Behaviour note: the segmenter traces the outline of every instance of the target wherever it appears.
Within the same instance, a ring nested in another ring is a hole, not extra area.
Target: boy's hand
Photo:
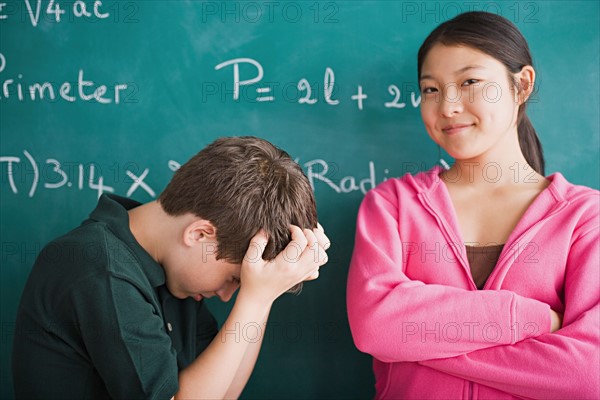
[[[317,239],[319,246],[319,251],[325,251],[329,248],[331,243],[329,239],[325,234],[324,229],[320,223],[318,223],[317,229],[313,229],[313,233],[314,233]],[[311,280],[317,279],[319,276],[319,271],[317,268],[317,271],[306,279],[306,281]],[[326,263],[328,258],[326,254],[325,255],[326,259],[324,263]]]
[[[271,261],[266,261],[261,258],[268,241],[267,235],[261,230],[252,238],[241,268],[241,284],[239,296],[248,296],[263,303],[270,304],[278,297],[292,287],[302,281],[316,279],[319,274],[319,267],[327,262],[326,249],[331,245],[321,226],[313,230],[306,229],[302,230],[296,226],[290,226],[292,239],[286,248]]]

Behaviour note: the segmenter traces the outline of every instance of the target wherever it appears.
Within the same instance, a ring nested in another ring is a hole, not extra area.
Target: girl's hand
[[[551,309],[550,310],[552,324],[551,322],[551,332],[554,332],[562,328],[563,316],[563,315]]]

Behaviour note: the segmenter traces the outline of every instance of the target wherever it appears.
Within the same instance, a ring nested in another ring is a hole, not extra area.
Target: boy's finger
[[[312,248],[314,245],[318,243],[318,239],[314,232],[312,230],[308,229],[304,229],[303,232],[307,240],[307,246],[308,248]]]
[[[321,266],[325,265],[328,261],[328,256],[325,248],[321,247],[320,246],[319,259],[319,266]]]
[[[279,260],[282,260],[288,263],[293,263],[298,262],[306,247],[308,242],[303,232],[299,227],[294,225],[290,225],[291,239],[287,246],[275,257]]]
[[[294,247],[299,247],[300,251],[302,252],[307,245],[308,243],[307,239],[302,229],[295,225],[290,225],[291,238],[291,242],[288,246],[293,243],[295,243]]]
[[[262,256],[267,245],[268,241],[268,236],[264,229],[260,229],[251,239],[245,256],[245,260],[250,261],[255,261],[262,260]]]
[[[308,240],[308,245],[304,253],[310,254],[311,259],[312,263],[317,265],[317,270],[318,272],[318,267],[323,265],[327,262],[328,258],[326,251],[322,243],[317,240],[317,234],[314,230],[310,230],[306,229],[304,232]]]
[[[329,239],[326,235],[324,231],[321,226],[321,229],[317,228],[312,230],[314,233],[320,245],[326,250],[330,247],[331,243]]]

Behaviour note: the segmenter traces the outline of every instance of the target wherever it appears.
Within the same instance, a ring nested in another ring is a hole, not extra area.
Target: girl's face
[[[509,80],[506,67],[493,57],[469,47],[447,46],[437,44],[430,50],[423,63],[420,80],[422,100],[421,105],[421,113],[426,129],[433,140],[457,160],[473,159],[495,150],[502,151],[503,143],[513,140],[517,132],[516,126],[518,103],[513,84]]]

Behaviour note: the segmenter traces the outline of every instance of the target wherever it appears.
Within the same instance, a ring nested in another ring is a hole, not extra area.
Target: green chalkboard
[[[438,23],[470,9],[500,13],[517,24],[529,41],[538,72],[537,89],[528,109],[546,150],[547,172],[561,171],[570,181],[599,189],[599,3],[595,1],[444,1],[188,1],[0,0],[1,258],[0,398],[13,397],[9,362],[17,303],[37,251],[49,240],[79,224],[93,208],[100,192],[112,191],[145,202],[154,199],[170,179],[174,169],[218,136],[257,135],[285,148],[300,163],[313,183],[320,219],[333,242],[330,261],[318,281],[306,285],[300,297],[287,295],[275,304],[258,365],[242,397],[247,398],[368,398],[374,394],[370,358],[354,349],[345,311],[345,282],[352,249],[356,212],[365,191],[388,178],[432,167],[443,155],[429,139],[420,120],[415,57],[422,40]],[[209,305],[222,321],[231,305],[211,301]]]

